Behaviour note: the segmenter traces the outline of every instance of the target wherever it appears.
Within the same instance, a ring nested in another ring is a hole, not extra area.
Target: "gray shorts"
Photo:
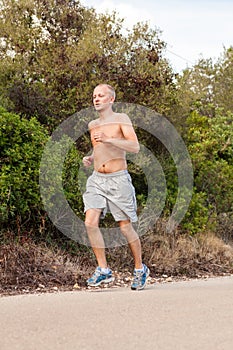
[[[111,213],[116,221],[131,220],[131,222],[137,222],[137,212],[136,214],[137,207],[134,187],[132,183],[131,177],[127,170],[123,170],[118,172],[110,173],[101,173],[94,171],[92,175],[88,178],[86,186],[86,192],[83,194],[84,208],[85,213],[89,209],[102,209],[101,218],[104,218],[107,212]]]

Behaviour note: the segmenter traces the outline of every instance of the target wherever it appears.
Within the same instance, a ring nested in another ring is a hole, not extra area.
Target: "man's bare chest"
[[[109,138],[123,138],[123,134],[119,125],[117,125],[114,123],[109,123],[111,124],[106,124],[95,126],[91,131],[91,138],[93,141],[93,137],[94,133],[98,132],[102,132],[103,133]]]

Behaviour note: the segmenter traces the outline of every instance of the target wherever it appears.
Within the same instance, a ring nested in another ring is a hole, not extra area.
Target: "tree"
[[[227,113],[228,111],[233,112],[233,102],[232,98],[233,92],[233,47],[231,47],[227,50],[224,50],[222,57],[221,56],[216,65],[216,71],[215,82],[213,92],[216,106],[221,108]]]
[[[67,98],[71,94],[77,83],[77,77],[73,76],[73,67],[69,60],[68,53],[69,45],[75,47],[87,25],[87,22],[92,16],[93,11],[87,11],[78,1],[62,0],[26,1],[28,0],[3,0],[1,10],[1,21],[0,28],[2,35],[1,56],[2,60],[1,69],[2,85],[1,90],[6,92],[5,97],[11,101],[11,105],[16,112],[21,113],[29,117],[33,115],[38,117],[40,121],[48,123],[47,117],[59,117],[65,113],[61,105]],[[74,106],[69,108],[69,113],[74,111]]]
[[[192,111],[196,111],[203,115],[211,117],[213,116],[215,111],[213,91],[216,72],[212,59],[205,60],[201,59],[193,68],[189,68],[183,71],[182,75],[179,76],[177,80],[177,86],[178,92],[177,94],[179,103],[176,107],[175,113],[176,117],[174,118],[178,124],[182,123],[182,127],[186,118]]]
[[[90,105],[93,87],[100,82],[106,81],[116,87],[118,94],[118,100],[143,104],[155,109],[159,112],[166,113],[175,101],[175,92],[174,77],[169,65],[162,55],[165,44],[159,37],[159,31],[150,29],[147,24],[137,24],[132,31],[123,32],[123,20],[118,18],[115,13],[108,15],[97,15],[94,10],[83,7],[79,1],[73,0],[17,0],[2,0],[2,5],[0,11],[0,29],[1,33],[0,52],[1,59],[0,68],[1,83],[0,90],[4,97],[2,101],[6,107],[26,116],[36,116],[44,124],[54,124],[59,122],[75,112]]]
[[[184,70],[177,80],[177,98],[179,102],[175,105],[173,119],[178,125],[182,124],[182,130],[186,119],[192,111],[196,111],[204,116],[213,117],[215,116],[216,112],[220,107],[225,113],[229,112],[233,113],[233,103],[231,97],[233,93],[233,50],[231,46],[227,51],[226,48],[215,64],[212,59],[200,59],[199,61],[194,67]]]

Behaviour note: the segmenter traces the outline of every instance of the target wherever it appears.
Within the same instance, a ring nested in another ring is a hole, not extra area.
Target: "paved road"
[[[143,291],[136,292],[123,288],[94,291],[69,292],[53,294],[27,295],[0,298],[0,350],[101,350],[139,350],[233,350],[233,276],[213,279],[152,285]]]

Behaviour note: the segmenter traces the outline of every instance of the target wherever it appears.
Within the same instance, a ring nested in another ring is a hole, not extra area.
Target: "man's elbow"
[[[136,154],[139,153],[140,149],[140,145],[137,143],[135,146],[134,152],[132,152]]]

